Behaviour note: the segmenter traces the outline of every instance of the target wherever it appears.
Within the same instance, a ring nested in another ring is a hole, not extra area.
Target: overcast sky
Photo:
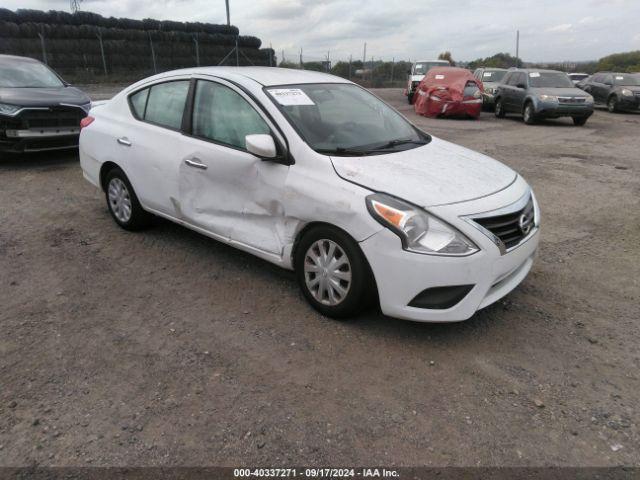
[[[238,26],[241,34],[258,36],[266,47],[271,43],[280,58],[283,49],[287,58],[293,60],[302,46],[305,60],[318,59],[330,50],[332,60],[349,57],[362,58],[363,43],[367,41],[367,57],[390,59],[427,59],[436,57],[439,52],[449,49],[456,60],[471,60],[501,52],[515,53],[516,29],[520,30],[520,56],[526,61],[593,60],[611,53],[640,49],[640,0],[341,0],[231,0],[231,23]],[[148,18],[226,23],[224,0],[84,0],[81,8],[108,16]],[[28,8],[69,10],[69,0],[0,0],[0,6],[11,9]]]

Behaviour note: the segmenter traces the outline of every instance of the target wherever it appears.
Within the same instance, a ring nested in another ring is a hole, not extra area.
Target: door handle
[[[129,147],[132,145],[131,141],[129,141],[127,137],[121,137],[117,139],[117,142],[121,145]]]
[[[185,164],[191,167],[203,170],[205,170],[209,167],[205,164],[201,163],[199,159],[195,158],[191,158],[193,159],[187,159],[185,160]]]

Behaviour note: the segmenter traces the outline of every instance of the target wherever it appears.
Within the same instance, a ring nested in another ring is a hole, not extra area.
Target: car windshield
[[[631,75],[618,75],[618,74],[614,76],[616,86],[640,86],[640,77]]]
[[[267,91],[288,120],[307,143],[317,152],[335,155],[364,155],[410,149],[427,143],[430,138],[416,129],[397,112],[375,96],[359,86],[351,84],[302,84],[268,88]]]
[[[582,80],[588,77],[590,75],[586,74],[569,74],[570,78],[573,80]]]
[[[432,62],[419,62],[415,64],[414,71],[414,75],[422,75],[427,73],[431,68],[436,67],[449,66],[449,63],[445,61],[441,61],[437,62],[436,61]]]
[[[487,70],[483,72],[482,81],[485,82],[498,82],[502,81],[503,78],[507,72],[508,71],[498,70]]]
[[[59,78],[53,71],[46,66],[40,63],[24,61],[3,61],[0,67],[0,87],[9,88],[55,88],[65,86]]]
[[[529,72],[529,77],[530,87],[563,88],[574,87],[573,83],[565,72]]]

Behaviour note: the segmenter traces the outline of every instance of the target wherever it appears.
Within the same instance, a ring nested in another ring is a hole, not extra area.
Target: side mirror
[[[526,85],[522,83],[518,83],[516,86],[517,88],[522,89],[526,89]]]
[[[276,157],[277,153],[275,142],[272,136],[268,134],[254,134],[245,136],[246,147],[247,151],[257,156],[262,159],[272,159]]]

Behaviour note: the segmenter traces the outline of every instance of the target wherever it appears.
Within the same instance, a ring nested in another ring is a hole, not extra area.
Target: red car
[[[482,107],[482,94],[483,88],[482,83],[475,79],[472,73],[468,70],[460,68],[445,67],[430,69],[417,88],[414,105],[415,112],[421,115],[432,117],[445,116],[457,116],[479,118]]]

